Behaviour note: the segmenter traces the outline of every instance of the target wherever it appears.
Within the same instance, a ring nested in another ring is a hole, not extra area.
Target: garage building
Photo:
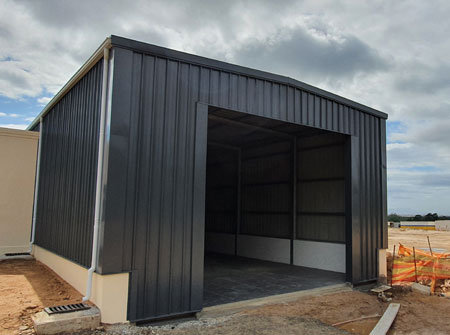
[[[95,268],[90,299],[101,308],[103,322],[144,321],[196,312],[207,306],[345,282],[355,285],[375,281],[383,271],[383,255],[387,247],[386,166],[386,114],[371,108],[290,78],[209,59],[111,35],[45,108],[29,128],[40,132],[39,169],[36,188],[34,255],[82,292],[88,291],[88,268]]]

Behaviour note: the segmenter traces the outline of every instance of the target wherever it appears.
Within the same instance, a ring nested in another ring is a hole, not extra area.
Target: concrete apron
[[[294,301],[302,297],[317,296],[352,291],[352,288],[346,283],[342,283],[323,287],[282,294],[247,300],[224,304],[204,308],[202,311],[196,314],[198,319],[214,317],[220,315],[222,316],[236,313],[246,309],[256,308],[264,305],[284,303]]]

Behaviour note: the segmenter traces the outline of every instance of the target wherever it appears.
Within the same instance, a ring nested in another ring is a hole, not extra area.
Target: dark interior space
[[[318,129],[232,111],[212,108],[209,112],[206,187],[204,306],[209,306],[340,283],[345,280],[345,157],[344,153],[346,136]]]

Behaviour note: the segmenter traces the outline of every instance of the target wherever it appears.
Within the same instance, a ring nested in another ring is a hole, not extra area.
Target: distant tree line
[[[450,216],[440,216],[436,213],[429,213],[425,215],[406,216],[402,216],[394,213],[388,215],[388,221],[394,222],[407,221],[427,221],[446,220],[450,220]]]

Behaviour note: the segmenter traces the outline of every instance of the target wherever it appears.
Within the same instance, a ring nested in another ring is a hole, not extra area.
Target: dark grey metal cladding
[[[387,248],[386,193],[386,175],[384,159],[386,152],[386,147],[383,143],[383,138],[385,142],[385,120],[377,118],[361,113],[358,118],[356,127],[359,143],[352,141],[359,153],[355,153],[355,158],[359,158],[359,168],[355,169],[359,172],[359,234],[353,236],[353,240],[360,241],[359,250],[353,250],[353,282],[357,283],[369,280],[376,279],[378,274],[378,248]],[[360,258],[358,265],[358,253]]]
[[[55,253],[86,267],[90,265],[94,213],[95,191],[99,129],[99,119],[101,100],[103,61],[99,61],[56,105],[43,119],[43,132],[36,229],[36,244]]]
[[[242,162],[242,220],[238,233],[251,235],[290,239],[293,232],[292,226],[293,206],[293,186],[292,171],[296,171],[297,184],[295,205],[296,215],[295,239],[345,243],[346,210],[345,205],[345,164],[344,147],[346,136],[341,134],[322,131],[316,131],[316,135],[304,134],[294,139],[297,143],[297,170],[293,165],[293,151],[294,137],[288,135],[289,139],[272,137],[254,142],[255,129],[250,133],[236,131],[229,127],[215,123],[208,129],[208,167],[207,172],[206,231],[235,234],[236,230],[237,170],[239,149],[215,142],[210,142],[211,138],[216,139],[220,138],[241,142]],[[249,120],[248,114],[239,113],[242,120]],[[244,139],[248,140],[251,133],[250,144],[245,144]],[[265,119],[266,125],[270,119]]]
[[[190,64],[218,70],[222,72],[239,74],[256,79],[260,79],[274,83],[280,83],[297,88],[305,92],[308,92],[318,97],[322,97],[331,101],[336,101],[345,106],[385,119],[388,115],[372,108],[321,89],[307,84],[291,78],[271,73],[232,64],[195,55],[169,49],[117,36],[113,35],[110,38],[113,46],[135,51],[141,53],[184,62]],[[332,111],[327,109],[327,113]]]
[[[40,123],[38,123],[31,129],[29,130],[33,131],[38,132],[40,131]]]
[[[334,133],[329,133],[297,139],[298,172],[297,205],[298,212],[297,219],[297,234],[296,238],[310,240],[344,243],[345,239],[346,212],[345,203],[345,158],[344,151],[345,135]]]
[[[174,52],[167,56],[156,47],[154,54],[122,49],[116,46],[114,50],[114,86],[111,127],[111,146],[118,149],[110,154],[109,168],[117,171],[114,179],[109,172],[107,195],[105,229],[124,238],[120,243],[105,240],[105,250],[111,250],[103,255],[104,274],[131,270],[129,309],[129,320],[138,320],[178,314],[198,309],[203,260],[193,239],[204,245],[195,232],[202,226],[195,218],[193,199],[198,191],[194,187],[194,176],[200,166],[194,167],[196,132],[196,102],[205,104],[346,134],[352,136],[352,167],[360,169],[352,174],[351,186],[361,197],[350,202],[352,215],[349,219],[353,244],[350,249],[352,269],[351,281],[355,283],[377,278],[377,248],[386,247],[384,218],[385,172],[382,167],[384,156],[383,136],[384,114],[375,115],[357,108],[358,104],[345,104],[346,100],[313,92],[289,83],[284,83],[261,77],[253,77],[248,73],[238,73],[239,67],[230,66],[221,70],[208,64],[192,63],[185,54]]]
[[[239,151],[235,148],[229,148],[215,144],[208,144],[206,184],[206,195],[205,210],[206,214],[205,223],[205,228],[206,232],[226,233],[235,234],[236,230],[237,215],[236,202],[238,195],[238,165]]]
[[[346,220],[347,224],[346,239],[351,238],[351,243],[347,243],[347,279],[355,284],[377,279],[378,271],[378,249],[387,249],[387,233],[386,162],[386,120],[360,113],[355,120],[355,136],[348,137],[345,147],[346,156],[350,165],[346,172],[347,181],[346,186],[346,206],[347,211]]]
[[[138,160],[127,161],[129,156],[136,157],[139,139],[130,135],[138,133],[138,127],[140,120],[139,107],[133,104],[141,95],[138,81],[131,85],[123,85],[141,74],[132,72],[130,65],[134,60],[121,55],[124,51],[120,49],[113,49],[110,54],[110,76],[113,76],[113,80],[109,79],[109,99],[110,109],[106,125],[107,159],[105,159],[104,183],[107,187],[104,193],[103,214],[103,220],[99,240],[99,251],[97,271],[102,274],[108,274],[129,271],[131,267],[131,260],[133,228],[132,224],[128,225],[123,224],[133,222],[135,206],[134,186],[137,170]],[[127,202],[123,204],[125,198]]]
[[[111,147],[118,132],[124,137],[119,140],[138,145],[135,154],[130,150],[121,152],[123,156],[109,157],[109,167],[123,172],[122,177],[133,175],[126,183],[126,192],[114,192],[116,179],[109,174],[105,208],[115,207],[113,213],[125,213],[111,219],[106,212],[105,228],[120,232],[127,230],[134,232],[132,236],[122,234],[124,242],[119,245],[106,247],[113,252],[103,254],[104,273],[132,270],[130,285],[129,319],[136,320],[183,313],[201,309],[201,285],[203,258],[196,249],[200,247],[203,253],[202,233],[196,232],[195,221],[202,224],[200,230],[204,229],[203,220],[196,217],[195,206],[194,177],[203,167],[194,165],[196,130],[196,104],[199,99],[199,69],[192,69],[186,64],[181,65],[178,74],[178,63],[115,49],[114,54],[114,84],[118,89],[113,98],[112,114],[118,113],[131,119],[130,110],[137,122],[130,124],[131,129],[119,122],[114,126],[114,114],[111,121]],[[129,71],[132,76],[119,77],[117,69],[119,63],[125,72]],[[129,263],[121,261],[127,253],[126,246],[132,245]],[[114,104],[117,99],[129,104],[118,109]],[[117,179],[120,185],[126,182]],[[108,204],[113,199],[115,206]],[[134,87],[130,98],[130,87]],[[123,265],[131,264],[130,269]]]
[[[242,149],[242,217],[240,230],[239,234],[243,234],[290,239],[292,234],[292,209],[293,205],[292,196],[292,140],[288,140],[268,145],[257,147],[254,146]]]

